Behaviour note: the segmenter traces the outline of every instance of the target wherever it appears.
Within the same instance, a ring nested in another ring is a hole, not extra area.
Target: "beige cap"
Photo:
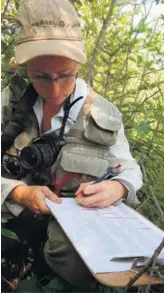
[[[18,39],[15,50],[17,64],[22,64],[27,62],[27,61],[36,57],[47,55],[57,55],[69,58],[83,64],[86,63],[86,55],[84,45],[82,38],[80,24],[77,14],[74,8],[71,3],[67,0],[22,0],[18,11],[17,20],[20,26],[20,30],[18,35]]]

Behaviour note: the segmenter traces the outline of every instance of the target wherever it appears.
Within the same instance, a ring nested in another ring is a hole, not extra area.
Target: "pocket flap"
[[[105,130],[112,131],[117,131],[120,129],[122,121],[121,119],[121,115],[119,111],[115,105],[104,99],[99,100],[99,99],[93,103],[91,108],[90,113],[95,123],[101,128]]]

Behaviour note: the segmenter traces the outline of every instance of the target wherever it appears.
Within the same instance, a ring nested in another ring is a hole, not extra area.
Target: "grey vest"
[[[66,143],[60,152],[56,161],[50,169],[45,170],[45,172],[50,172],[54,178],[53,183],[57,186],[61,196],[73,196],[80,183],[88,182],[93,180],[97,177],[102,176],[110,165],[108,158],[109,147],[116,144],[117,134],[122,122],[120,113],[116,106],[115,106],[107,100],[98,96],[95,92],[90,92],[79,114],[76,122],[70,130],[68,135],[66,138]],[[11,154],[16,153],[31,142],[31,140],[39,135],[38,130],[38,126],[36,122],[36,118],[32,115],[28,118],[26,130],[15,139],[13,147],[9,151]]]
[[[121,115],[117,107],[105,99],[99,96],[95,93],[91,92],[88,96],[82,109],[79,114],[76,122],[70,130],[66,139],[66,143],[59,155],[57,160],[52,167],[51,170],[54,175],[55,181],[57,183],[63,183],[60,187],[60,196],[73,196],[80,183],[88,182],[93,180],[97,177],[102,176],[107,170],[110,165],[108,158],[109,147],[116,143],[117,135],[122,123]],[[67,173],[71,176],[66,176]]]

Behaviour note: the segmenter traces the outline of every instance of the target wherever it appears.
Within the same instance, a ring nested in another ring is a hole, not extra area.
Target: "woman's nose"
[[[60,89],[60,87],[56,81],[52,80],[50,81],[52,82],[49,82],[47,89],[49,93],[52,97],[57,96],[58,96]]]

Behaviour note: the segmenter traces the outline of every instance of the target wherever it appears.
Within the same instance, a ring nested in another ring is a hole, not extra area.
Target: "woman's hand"
[[[127,196],[128,192],[128,191],[124,185],[118,181],[117,180],[109,181],[106,180],[96,184],[93,184],[93,182],[83,183],[80,186],[75,194],[76,194],[76,199],[79,204],[85,207],[92,207],[103,208],[108,206],[120,199]]]
[[[61,203],[62,201],[56,194],[51,191],[48,187],[44,186],[34,186],[18,185],[20,186],[16,186],[12,191],[11,190],[10,197],[18,203],[26,206],[30,209],[32,209],[35,213],[39,214],[41,213],[46,214],[51,212],[46,204],[46,198],[47,198],[56,203]]]

